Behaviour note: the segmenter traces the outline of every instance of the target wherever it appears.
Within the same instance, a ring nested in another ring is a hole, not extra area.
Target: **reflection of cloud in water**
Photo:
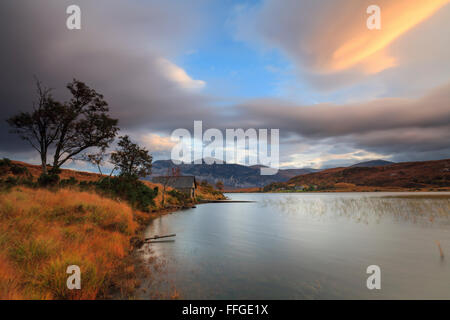
[[[305,197],[287,196],[279,199],[264,198],[260,203],[263,207],[272,207],[278,209],[277,211],[286,214],[307,214],[319,218],[347,218],[355,222],[359,222],[368,224],[373,222],[378,223],[384,218],[390,218],[396,221],[405,221],[419,224],[425,226],[433,224],[445,225],[449,225],[450,209],[450,198],[425,198],[379,197],[371,197],[367,196],[355,197],[342,197],[338,198],[334,197]]]

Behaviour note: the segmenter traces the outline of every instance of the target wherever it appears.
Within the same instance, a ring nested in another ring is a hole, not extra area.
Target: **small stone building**
[[[175,189],[180,192],[186,193],[189,197],[194,198],[195,196],[195,191],[197,187],[197,183],[195,177],[196,176],[157,176],[152,178],[152,182],[161,184],[169,186]]]

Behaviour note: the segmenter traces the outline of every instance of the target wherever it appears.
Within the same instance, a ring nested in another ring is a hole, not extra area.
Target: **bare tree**
[[[111,153],[106,153],[105,150],[100,150],[99,152],[91,154],[83,154],[80,158],[79,160],[88,162],[89,163],[96,166],[101,176],[102,174],[103,176],[102,166],[104,166],[107,162],[111,163],[110,159]],[[113,167],[109,174],[109,177],[111,177],[113,173],[117,168]]]
[[[63,111],[63,106],[52,98],[51,89],[42,86],[42,85],[36,78],[36,82],[38,97],[38,101],[33,104],[33,112],[21,112],[7,120],[8,124],[13,128],[12,132],[18,134],[22,139],[27,141],[35,150],[39,152],[41,160],[42,171],[45,175],[47,172],[47,155],[50,147],[58,138],[60,134],[60,127],[58,121],[58,114]]]
[[[165,199],[166,191],[168,185],[173,175],[175,175],[175,171],[169,164],[169,168],[168,166],[167,171],[166,175],[163,180],[162,200],[161,203],[162,207],[164,207],[165,203]],[[172,176],[171,175],[172,172]]]
[[[104,165],[104,159],[105,155],[103,152],[99,152],[99,153],[92,154],[88,154],[82,159],[89,162],[94,165],[96,165],[100,175],[103,175],[101,168],[102,165]]]

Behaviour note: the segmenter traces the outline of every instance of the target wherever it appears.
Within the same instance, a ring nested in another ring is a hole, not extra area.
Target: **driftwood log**
[[[176,234],[168,234],[170,235],[165,235],[161,236],[157,235],[154,236],[149,238],[145,238],[145,241],[149,241],[158,239],[172,237],[176,236]]]

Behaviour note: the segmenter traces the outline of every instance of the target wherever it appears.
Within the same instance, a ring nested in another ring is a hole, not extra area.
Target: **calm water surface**
[[[171,286],[175,287],[182,298],[189,299],[373,299],[388,299],[421,298],[450,299],[450,198],[433,198],[431,193],[422,193],[425,197],[413,198],[403,197],[406,193],[300,193],[296,194],[226,194],[231,200],[253,200],[251,203],[216,203],[199,205],[195,208],[164,216],[152,222],[146,231],[146,236],[177,233],[176,241],[150,244],[152,252],[166,261],[166,274]],[[369,265],[378,265],[381,269],[381,290],[368,290],[366,286],[367,277],[366,270]],[[442,259],[437,242],[439,242],[444,255]]]

